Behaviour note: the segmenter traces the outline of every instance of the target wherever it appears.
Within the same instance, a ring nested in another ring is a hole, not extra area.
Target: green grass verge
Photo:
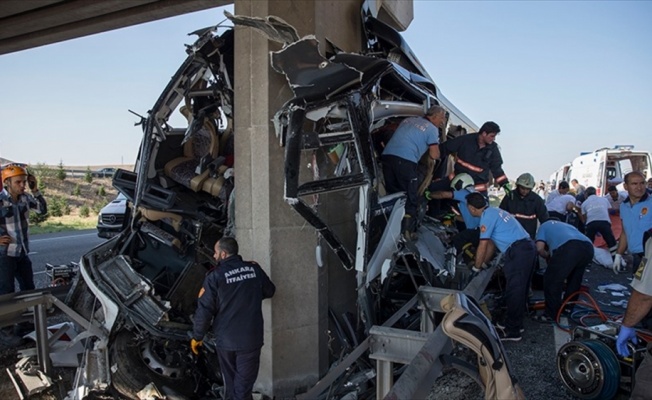
[[[47,233],[51,233],[71,231],[92,229],[96,228],[97,222],[97,217],[82,218],[78,217],[63,217],[59,218],[51,218],[37,225],[30,225],[30,235],[35,235]]]

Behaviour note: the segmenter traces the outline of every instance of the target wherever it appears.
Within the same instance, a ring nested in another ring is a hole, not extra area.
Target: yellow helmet
[[[13,177],[23,175],[27,176],[28,174],[27,170],[23,167],[16,165],[9,165],[2,168],[1,177],[2,175],[2,179],[3,183],[6,179]]]

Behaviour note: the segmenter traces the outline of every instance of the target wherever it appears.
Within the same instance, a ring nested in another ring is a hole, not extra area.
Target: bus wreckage
[[[439,104],[448,111],[446,128],[440,140],[478,128],[443,96],[398,32],[364,11],[362,20],[367,47],[360,53],[346,53],[329,43],[327,55],[320,54],[318,41],[312,36],[300,38],[294,28],[275,16],[264,19],[226,14],[233,24],[252,27],[284,46],[270,55],[272,68],[285,75],[294,95],[275,115],[274,124],[281,146],[285,147],[285,198],[331,248],[345,268],[357,271],[358,320],[331,318],[343,352],[332,355],[334,368],[314,387],[296,398],[418,398],[428,391],[444,365],[453,365],[467,372],[484,387],[487,398],[523,397],[509,372],[509,364],[495,330],[473,299],[482,295],[494,268],[471,277],[469,268],[458,263],[448,243],[456,228],[421,214],[417,240],[403,240],[399,226],[404,213],[405,194],[384,194],[379,156],[396,123],[406,117],[423,115],[430,105]],[[233,186],[233,106],[234,44],[232,27],[217,35],[218,26],[197,31],[198,40],[187,48],[188,56],[146,116],[142,118],[143,138],[135,171],[117,170],[112,183],[131,203],[123,232],[82,256],[78,273],[65,302],[92,326],[82,336],[85,348],[69,399],[82,399],[93,392],[114,393],[138,400],[141,389],[153,387],[164,398],[220,398],[221,378],[209,336],[204,341],[204,353],[199,359],[193,358],[188,345],[196,299],[204,274],[214,265],[212,245],[227,229],[227,202]],[[357,244],[351,252],[320,214],[316,195],[345,190],[356,206]],[[449,337],[476,352],[478,366],[462,362],[449,354],[454,347]],[[422,163],[424,183],[446,173],[446,164]],[[182,127],[173,127],[173,113],[185,116]],[[398,376],[409,376],[412,383],[392,382]],[[310,175],[302,170],[310,163]]]

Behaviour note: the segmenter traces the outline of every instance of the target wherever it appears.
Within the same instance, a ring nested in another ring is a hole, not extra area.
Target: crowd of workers
[[[624,176],[624,194],[609,186],[607,196],[598,196],[594,187],[584,187],[575,179],[570,182],[575,193],[571,195],[569,183],[564,181],[544,199],[545,187],[542,181],[538,188],[531,173],[524,173],[516,179],[516,190],[512,189],[502,167],[502,158],[495,139],[501,128],[494,122],[485,122],[477,133],[464,135],[439,142],[447,115],[443,108],[435,106],[428,110],[426,118],[407,118],[399,126],[400,135],[389,140],[382,158],[388,193],[403,191],[407,193],[406,213],[401,229],[405,240],[412,240],[416,229],[419,204],[427,204],[429,214],[434,210],[446,212],[449,202],[456,203],[460,232],[451,241],[458,254],[478,272],[493,258],[496,247],[503,255],[503,271],[506,281],[504,297],[507,309],[505,321],[495,321],[502,341],[521,341],[523,332],[523,321],[533,272],[538,266],[539,255],[547,264],[543,277],[545,312],[534,317],[540,322],[553,323],[562,312],[562,303],[579,290],[585,269],[594,260],[594,240],[599,233],[613,256],[613,270],[617,273],[625,271],[624,253],[632,255],[633,291],[618,337],[618,354],[628,356],[627,341],[636,342],[636,326],[652,309],[652,267],[646,269],[652,262],[652,196],[652,177],[646,182],[644,173],[633,171]],[[448,155],[454,161],[452,174],[433,180],[422,197],[418,194],[419,181],[417,164],[427,154],[432,164],[439,156],[440,165],[445,167]],[[638,371],[634,399],[652,389],[652,356],[648,355]],[[490,174],[494,177],[494,185],[503,187],[505,194],[499,207],[490,207],[487,194]],[[612,230],[611,216],[622,219],[622,232],[617,240]],[[652,351],[650,342],[647,353]]]

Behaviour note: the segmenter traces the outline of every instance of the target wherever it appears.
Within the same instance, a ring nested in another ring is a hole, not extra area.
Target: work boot
[[[13,332],[13,327],[8,328],[4,328],[0,329],[0,345],[3,345],[7,347],[15,347],[19,346],[24,343],[22,337],[16,336]]]

